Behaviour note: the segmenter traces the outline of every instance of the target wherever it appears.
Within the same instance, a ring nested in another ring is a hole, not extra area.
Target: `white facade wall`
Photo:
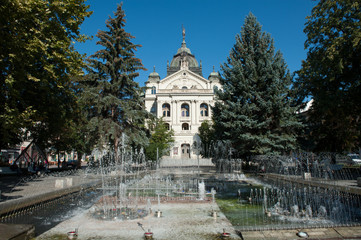
[[[187,64],[184,64],[179,71],[161,80],[155,72],[151,74],[146,84],[145,105],[147,110],[154,113],[159,118],[163,117],[163,119],[174,131],[174,136],[175,142],[173,147],[170,152],[170,158],[177,159],[187,158],[196,159],[196,152],[191,148],[195,140],[195,136],[198,132],[198,129],[204,120],[211,120],[211,106],[214,106],[214,87],[221,88],[218,78],[212,77],[208,80],[188,69]],[[188,104],[189,108],[189,116],[183,116],[181,108],[182,104]],[[169,104],[170,108],[170,116],[163,116],[163,104]],[[206,104],[208,107],[208,116],[201,114],[201,104]],[[189,124],[188,131],[182,128],[182,124]],[[156,91],[154,94],[154,86]]]

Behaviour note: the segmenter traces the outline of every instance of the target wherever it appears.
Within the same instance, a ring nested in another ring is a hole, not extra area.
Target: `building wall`
[[[208,80],[189,70],[187,66],[183,66],[180,70],[163,79],[158,78],[155,73],[151,75],[146,84],[147,90],[145,96],[145,104],[147,111],[152,112],[159,118],[163,117],[163,119],[174,131],[174,136],[175,142],[173,147],[170,152],[170,157],[175,159],[188,158],[196,159],[196,154],[192,147],[196,135],[203,121],[212,119],[211,106],[214,106],[214,86],[221,88],[218,79]],[[189,107],[189,116],[182,112],[182,105],[186,103]],[[203,110],[203,117],[201,113],[201,104],[206,104],[208,108],[208,115]],[[169,104],[170,115],[164,112],[164,104]],[[185,124],[188,124],[189,128],[185,129]],[[188,150],[190,151],[188,156],[185,156]],[[182,150],[185,153],[182,155]]]

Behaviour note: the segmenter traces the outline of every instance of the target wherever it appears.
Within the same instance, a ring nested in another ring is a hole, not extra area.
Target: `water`
[[[101,192],[90,189],[67,195],[63,197],[40,203],[27,208],[22,209],[18,211],[14,211],[6,215],[1,218],[1,223],[14,224],[33,224],[36,228],[36,234],[39,235],[51,229],[60,223],[77,215],[83,212],[89,208],[94,204],[94,199],[96,199],[100,196]],[[28,178],[28,184],[30,181]]]
[[[255,176],[251,179],[232,177],[235,173],[239,175],[239,170],[234,168],[234,164],[240,160],[224,158],[216,160],[217,171],[223,174],[226,185],[220,189],[217,202],[227,217],[239,230],[278,229],[288,229],[314,227],[352,226],[361,224],[360,196],[348,191],[348,187],[342,187],[348,183],[343,181],[349,179],[355,179],[351,173],[352,168],[342,169],[342,164],[332,164],[333,159],[339,159],[339,155],[323,153],[319,155],[308,153],[289,156],[255,156],[250,163],[239,164],[258,173],[262,173],[261,178]]]
[[[151,227],[159,230],[161,220],[173,225],[176,218],[197,219],[217,228],[221,223],[220,217],[213,219],[209,214],[211,210],[218,211],[218,207],[237,230],[287,229],[296,228],[346,226],[358,225],[361,221],[360,199],[358,195],[340,191],[336,186],[337,181],[354,177],[349,170],[337,172],[338,165],[331,164],[332,156],[306,154],[291,156],[258,156],[245,163],[242,159],[234,158],[235,152],[229,148],[224,148],[226,152],[218,151],[219,159],[214,159],[216,167],[214,172],[198,172],[198,167],[171,169],[154,168],[154,164],[145,160],[143,150],[136,151],[124,148],[117,151],[119,155],[115,156],[113,152],[93,150],[91,166],[82,174],[82,179],[99,179],[99,185],[95,191],[81,191],[70,198],[63,198],[37,208],[27,213],[6,219],[2,222],[19,223],[34,223],[39,233],[52,229],[55,225],[63,222],[65,224],[77,214],[86,214],[85,220],[72,221],[68,228],[77,228],[83,222],[93,222],[94,226],[107,223],[111,232],[116,231],[109,226],[128,221],[130,228],[135,222],[148,220],[147,225],[159,224]],[[300,184],[297,180],[304,180],[305,173],[309,173],[314,183],[317,181],[329,184],[327,188],[309,184]],[[246,177],[243,169],[256,172],[258,176]],[[192,204],[204,204],[198,207],[200,216],[195,215],[196,210]],[[162,211],[163,215],[156,220],[155,211]],[[195,231],[203,231],[204,226],[199,226]],[[172,213],[172,208],[182,208]],[[267,180],[266,175],[276,177]],[[87,226],[80,226],[80,232]],[[72,210],[65,211],[70,205]],[[210,232],[218,230],[210,228]],[[189,225],[189,221],[183,221]]]
[[[199,182],[198,187],[199,200],[204,200],[205,198],[205,184],[203,180]]]
[[[110,220],[126,220],[141,219],[158,210],[161,211],[162,206],[161,202],[183,202],[199,200],[206,200],[205,185],[203,181],[199,181],[194,174],[190,174],[190,178],[175,178],[174,174],[157,169],[152,170],[148,167],[153,165],[147,162],[146,163],[143,151],[134,151],[130,149],[119,149],[116,157],[113,152],[93,150],[93,164],[96,168],[97,173],[101,178],[101,185],[102,197],[96,202],[91,215],[97,219]],[[153,209],[149,206],[155,206],[158,209]]]

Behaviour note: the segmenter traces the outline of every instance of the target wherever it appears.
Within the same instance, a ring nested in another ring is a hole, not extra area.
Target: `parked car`
[[[350,159],[353,164],[361,164],[361,159],[359,155],[360,154],[349,154],[347,155],[349,159]]]
[[[68,160],[66,164],[67,168],[72,168],[73,169],[77,168],[78,164],[78,161],[76,160]]]

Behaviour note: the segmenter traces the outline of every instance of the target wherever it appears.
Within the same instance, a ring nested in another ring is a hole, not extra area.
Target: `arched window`
[[[183,86],[182,89],[187,89],[187,86]]]
[[[182,130],[189,130],[189,124],[187,123],[183,123],[182,126]]]
[[[170,105],[167,103],[163,104],[162,107],[163,117],[170,117]]]
[[[154,85],[151,89],[151,94],[156,94],[156,87]]]
[[[164,124],[167,130],[170,130],[170,125],[167,123]]]
[[[206,117],[209,115],[208,112],[208,105],[204,103],[203,102],[200,106],[200,112],[201,116]]]
[[[189,117],[189,105],[187,104],[182,104],[181,107],[181,116],[184,117]]]

